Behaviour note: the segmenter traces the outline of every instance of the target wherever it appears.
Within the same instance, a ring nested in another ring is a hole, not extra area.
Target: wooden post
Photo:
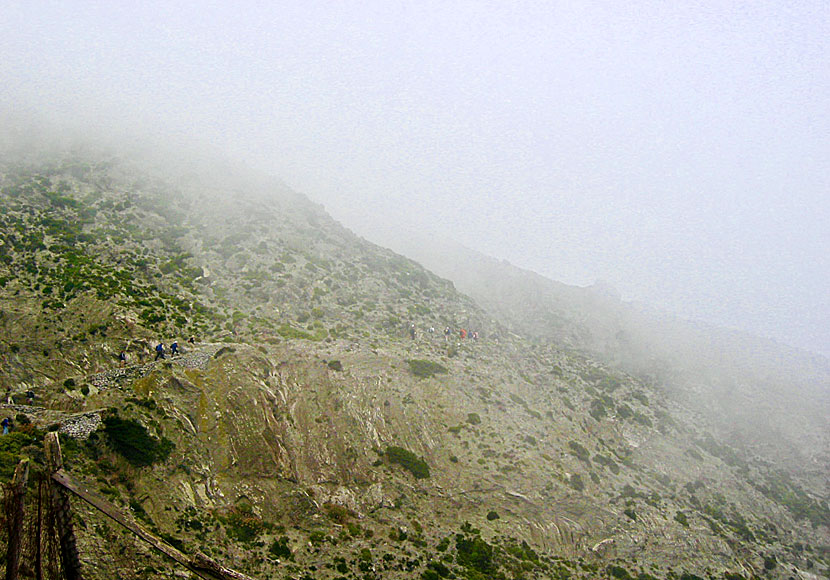
[[[42,537],[42,513],[43,493],[44,481],[42,477],[38,477],[37,517],[35,539],[36,544],[35,563],[35,580],[43,580],[42,569],[42,546],[43,542]]]
[[[77,549],[72,520],[71,506],[67,492],[62,486],[54,484],[50,485],[52,497],[52,501],[60,544],[60,557],[66,580],[82,580],[80,560]],[[61,469],[63,465],[58,433],[50,432],[46,434],[45,449],[50,470],[54,473]]]
[[[22,532],[24,516],[24,499],[29,470],[29,461],[26,457],[20,461],[16,468],[10,488],[11,500],[11,509],[9,525],[6,572],[5,580],[18,580]]]

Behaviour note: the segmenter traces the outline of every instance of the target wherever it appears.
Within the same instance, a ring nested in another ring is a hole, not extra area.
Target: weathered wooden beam
[[[244,574],[220,565],[201,552],[197,552],[191,560],[191,564],[198,569],[207,571],[224,580],[253,580],[252,578]]]
[[[68,495],[65,489],[57,485],[50,485],[52,502],[60,547],[60,557],[66,580],[83,580],[80,561],[75,538],[72,519],[71,506]],[[48,465],[53,473],[61,469],[63,465],[62,454],[58,434],[54,432],[48,432],[45,438],[45,449]]]
[[[93,491],[76,480],[63,470],[59,470],[52,474],[53,480],[149,544],[155,549],[183,566],[198,576],[207,580],[255,580],[249,576],[222,566],[203,554],[199,553],[192,559],[150,532],[137,522],[126,516],[124,512]]]
[[[9,492],[11,496],[11,511],[9,519],[8,539],[5,580],[18,580],[20,560],[21,540],[24,516],[24,500],[29,471],[29,458],[24,458],[16,466],[12,482],[9,487]]]

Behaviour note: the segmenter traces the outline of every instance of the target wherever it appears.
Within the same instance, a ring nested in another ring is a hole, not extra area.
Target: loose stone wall
[[[13,429],[20,426],[15,424],[14,419],[18,414],[26,415],[34,425],[44,430],[55,423],[59,426],[59,432],[78,439],[85,439],[100,426],[102,409],[72,414],[37,406],[0,404],[0,416],[11,417],[13,421]]]

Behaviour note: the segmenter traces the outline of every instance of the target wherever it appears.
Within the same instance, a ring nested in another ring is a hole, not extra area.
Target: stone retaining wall
[[[87,439],[91,433],[95,431],[101,423],[101,411],[93,411],[85,413],[71,416],[64,419],[60,424],[59,432],[77,439]]]

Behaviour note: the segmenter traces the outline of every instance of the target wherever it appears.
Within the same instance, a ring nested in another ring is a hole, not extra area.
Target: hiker
[[[188,340],[188,343],[192,345],[193,344],[195,344],[195,337],[191,336]]]
[[[33,405],[35,397],[35,393],[31,390],[27,390],[26,394],[27,400],[27,404],[29,405]]]
[[[174,341],[171,345],[170,349],[171,353],[171,357],[179,354],[178,345],[177,341]]]
[[[118,357],[120,362],[120,367],[125,367],[126,365],[126,353],[123,351],[121,351]]]
[[[9,418],[5,418],[2,420],[3,434],[3,435],[7,435],[9,432],[9,428],[10,422]]]
[[[462,329],[464,328],[460,329],[459,334],[461,339],[466,339],[467,337],[467,333],[466,329]]]
[[[451,330],[449,326],[448,325],[445,329],[444,334],[445,338],[445,342],[448,342],[451,334]]]
[[[473,331],[472,336],[473,340],[477,341],[479,337],[478,333],[477,331]]]
[[[434,334],[435,332],[435,328],[432,326],[430,326],[428,330],[428,331],[430,334]]]
[[[154,360],[155,361],[156,361],[160,358],[165,360],[165,354],[164,347],[163,343],[159,343],[155,348],[156,352],[156,356]]]
[[[5,392],[4,399],[7,405],[8,404],[14,404],[14,401],[11,392],[11,388],[7,387]]]
[[[416,332],[415,325],[416,324],[412,323],[409,330],[410,335],[412,340],[416,339],[415,338]]]

